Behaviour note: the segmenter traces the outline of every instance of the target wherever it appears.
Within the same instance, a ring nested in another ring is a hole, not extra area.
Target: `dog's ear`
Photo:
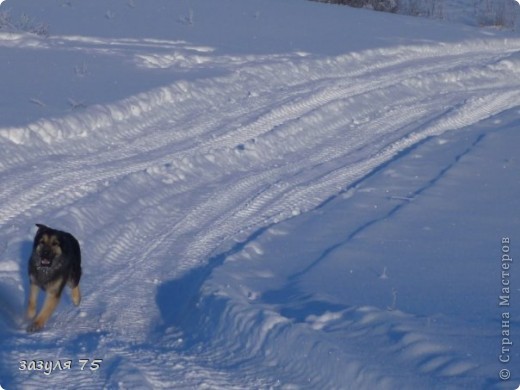
[[[36,226],[40,229],[38,230],[42,230],[51,229],[47,226],[42,224],[38,224],[37,222]]]

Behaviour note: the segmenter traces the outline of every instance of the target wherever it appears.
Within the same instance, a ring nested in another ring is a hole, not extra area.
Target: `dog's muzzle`
[[[48,267],[52,265],[52,260],[54,256],[53,255],[52,251],[48,250],[42,250],[40,254],[40,265],[44,267]]]

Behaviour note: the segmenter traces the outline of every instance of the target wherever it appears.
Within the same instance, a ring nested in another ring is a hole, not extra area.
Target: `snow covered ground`
[[[518,150],[520,143],[520,39],[512,33],[297,0],[74,1],[56,0],[7,0],[0,6],[0,212],[0,385],[6,389],[59,388],[292,389],[515,389],[520,383],[520,345],[519,266],[501,261],[505,251],[515,259],[520,230],[520,190]],[[82,304],[74,308],[67,293],[43,332],[27,335],[23,316],[28,284],[25,268],[37,222],[72,232],[81,241],[83,257]],[[510,306],[499,306],[502,286],[508,283]],[[52,365],[53,369],[35,369],[40,362]]]

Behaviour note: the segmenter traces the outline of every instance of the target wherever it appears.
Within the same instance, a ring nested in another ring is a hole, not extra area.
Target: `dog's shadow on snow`
[[[4,286],[5,285],[0,284],[0,326],[4,329],[14,329],[18,328],[18,322],[20,318],[20,305],[15,304],[13,297],[13,292],[9,289]]]
[[[33,241],[29,240],[24,240],[20,243],[19,252],[19,257],[21,266],[20,267],[20,278],[22,282],[24,289],[25,294],[24,299],[24,304],[27,299],[27,294],[29,283],[28,266],[28,262],[32,252],[33,246]]]
[[[28,261],[31,255],[33,246],[33,241],[29,240],[24,240],[20,243],[19,252],[19,258],[22,265],[20,268],[21,275],[23,280],[28,282],[28,276],[27,267]]]
[[[26,298],[16,285],[6,283],[0,279],[0,375],[1,385],[9,387],[8,385],[14,377],[12,372],[8,369],[12,364],[9,357],[10,343],[16,343],[23,325],[24,319],[24,305]],[[32,242],[28,240],[24,240],[19,245],[16,258],[18,259],[20,278],[24,286],[28,286],[28,276],[26,264],[32,250]]]
[[[24,295],[21,300],[19,290],[5,284],[0,281],[0,323],[4,329],[18,329],[23,319],[23,305],[27,299]],[[29,280],[26,264],[32,251],[32,241],[25,240],[20,243],[17,257],[20,265],[19,270],[20,279],[24,288],[24,294],[26,291],[26,286],[28,286]]]

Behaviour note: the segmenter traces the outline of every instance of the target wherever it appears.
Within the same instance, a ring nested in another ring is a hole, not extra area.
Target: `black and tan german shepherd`
[[[81,256],[79,242],[69,233],[53,229],[41,224],[36,224],[38,230],[35,236],[28,267],[30,283],[30,293],[27,311],[27,316],[30,320],[34,319],[26,330],[32,332],[41,330],[58,305],[63,288],[67,283],[72,289],[72,300],[75,305],[79,305],[81,298],[79,283],[81,276]],[[37,300],[40,288],[46,292],[46,297],[42,308],[35,319]]]

